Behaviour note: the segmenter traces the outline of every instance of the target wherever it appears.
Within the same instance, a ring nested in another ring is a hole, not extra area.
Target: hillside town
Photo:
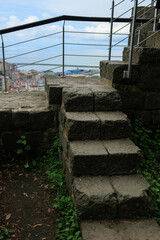
[[[7,91],[9,92],[13,92],[32,91],[43,91],[45,86],[45,77],[50,75],[51,76],[61,76],[63,72],[54,72],[50,70],[44,71],[38,71],[33,69],[29,70],[20,70],[18,69],[16,64],[15,63],[11,63],[5,62],[6,82]],[[72,76],[74,75],[79,76],[77,75],[84,76],[90,76],[88,75],[94,76],[98,74],[98,70],[91,70],[75,69],[73,70],[69,70],[65,71],[65,75]],[[4,90],[5,88],[4,73],[3,67],[3,63],[1,60],[0,62],[0,92]]]

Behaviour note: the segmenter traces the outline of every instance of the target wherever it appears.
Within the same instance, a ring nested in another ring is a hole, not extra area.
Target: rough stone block
[[[109,181],[110,180],[105,177],[84,177],[80,178],[75,178],[73,183],[73,187],[74,201],[76,209],[78,216],[84,219],[88,219],[92,216],[95,219],[113,219],[116,217],[117,211],[116,206],[117,208],[117,203],[114,190],[113,189]]]
[[[64,133],[65,131],[69,140],[85,140],[89,139],[91,140],[100,139],[100,122],[98,118],[94,113],[88,112],[66,112],[66,117]]]
[[[137,173],[140,161],[142,160],[142,156],[139,148],[136,146],[134,144],[131,140],[127,139],[122,139],[120,140],[115,140],[105,141],[103,142],[109,154],[109,159],[108,174],[112,175],[121,174],[128,174]]]
[[[52,111],[46,110],[42,110],[44,111],[39,111],[35,112],[35,111],[30,112],[29,116],[30,122],[30,126],[31,130],[41,130],[51,128],[55,127],[54,126],[54,112]]]
[[[56,104],[61,105],[62,101],[62,88],[63,90],[62,86],[58,85],[50,85],[49,87],[48,94],[48,98],[49,104]]]
[[[4,110],[2,111],[1,109],[0,114],[0,132],[11,130],[12,126],[12,111],[10,110]]]
[[[113,223],[113,221],[106,221],[102,220],[100,221],[82,221],[81,224],[81,228],[82,236],[83,240],[123,240],[123,239],[118,231],[117,226],[116,228],[116,223]]]
[[[150,65],[150,68],[155,65],[160,66],[160,49],[156,48],[147,48],[139,47],[135,47],[133,51],[133,55],[132,62],[136,64],[145,65],[145,64]],[[123,60],[126,61],[128,61],[129,52],[129,48],[125,47],[127,48],[124,48],[123,56]]]
[[[122,101],[122,107],[124,110],[129,109],[144,110],[145,98],[145,92],[139,89],[138,87],[134,86],[127,86],[117,85],[115,86],[119,93]]]
[[[43,141],[41,142],[45,143],[49,144],[48,145],[49,148],[50,146],[54,141],[54,139],[57,133],[57,129],[50,128],[46,130],[45,129],[43,136]]]
[[[109,221],[83,221],[81,222],[81,226],[82,238],[85,240],[137,240],[159,240],[160,236],[160,229],[158,225],[155,220],[151,220],[144,219],[140,220],[132,221],[127,220]]]
[[[32,131],[30,132],[25,132],[24,134],[26,137],[28,143],[31,147],[31,150],[36,151],[37,147],[42,143],[43,139],[43,132],[39,131]],[[38,155],[38,152],[37,153]]]
[[[68,139],[64,133],[63,135],[63,130],[61,126],[59,126],[59,136],[62,147],[62,151],[65,158],[66,160],[68,157],[68,143],[69,143]]]
[[[147,90],[156,89],[154,90],[160,89],[159,73],[160,65],[157,63],[156,63],[152,65],[150,63],[148,64],[144,64],[140,66],[140,80],[138,84],[138,87],[142,89],[149,89]]]
[[[12,114],[13,118],[12,116],[13,125],[15,129],[28,130],[29,130],[30,126],[29,121],[29,112],[25,111],[14,111]]]
[[[160,239],[160,228],[156,221],[151,219],[152,220],[142,219],[144,220],[136,221],[125,221],[120,223],[119,225],[119,229],[124,229],[124,232],[122,236],[125,238],[127,235],[128,237],[128,239],[137,240],[156,240]]]
[[[160,32],[157,31],[155,35],[155,32],[152,31],[147,33],[149,34],[147,35],[148,39],[146,41],[146,47],[149,48],[160,48],[160,40],[159,42],[160,36]]]
[[[137,215],[142,217],[147,216],[151,214],[153,210],[153,206],[152,201],[150,194],[149,185],[145,179],[140,175],[129,175],[127,176],[115,176],[111,177],[111,181],[113,187],[117,193],[118,200],[119,204],[119,218],[132,218],[133,216],[137,216]]]
[[[66,159],[63,159],[64,165],[65,163],[64,169],[65,167],[65,180],[67,188],[70,194],[71,196],[73,192],[73,185],[74,177],[72,173],[72,170],[69,163]]]
[[[111,88],[104,89],[98,87],[93,89],[92,90],[92,91],[94,95],[94,111],[117,111],[121,109],[121,101],[120,97],[118,93],[115,89]]]
[[[14,132],[6,131],[8,132],[3,132],[1,136],[2,140],[3,148],[5,149],[6,153],[8,153],[16,151],[16,143],[18,139],[18,134]]]
[[[146,126],[148,126],[152,124],[152,112],[150,111],[134,111],[134,121],[138,118],[142,120],[143,124]]]
[[[155,109],[159,110],[160,108],[160,92],[151,92],[147,93],[146,97],[145,106],[145,110],[157,110]]]
[[[139,80],[139,67],[137,64],[133,64],[132,67],[132,72],[131,77],[130,79],[124,78],[123,77],[123,72],[128,69],[128,64],[127,62],[117,61],[101,61],[100,64],[100,76],[108,80],[113,84],[120,84],[118,83],[124,84],[137,83]]]
[[[128,119],[126,115],[121,112],[96,112],[97,115],[100,120],[101,124],[101,139],[104,140],[116,139],[125,138],[129,137],[131,132],[131,127]]]
[[[62,96],[63,94],[62,99],[66,112],[80,112],[93,111],[93,95],[91,91],[87,88],[64,88],[63,91]]]
[[[72,142],[70,143],[69,152],[69,159],[72,170],[72,174],[75,176],[86,175],[103,175],[107,173],[108,165],[108,154],[104,147],[100,141],[75,141],[77,142]]]
[[[157,125],[158,128],[160,125],[160,111],[153,111],[152,114],[152,121],[153,125]]]
[[[65,117],[65,112],[64,108],[61,108],[59,112],[59,124],[62,129],[64,129],[65,125],[66,115]]]

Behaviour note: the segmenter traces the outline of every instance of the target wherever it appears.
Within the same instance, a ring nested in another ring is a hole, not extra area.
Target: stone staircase
[[[135,237],[131,237],[130,234],[135,227],[133,221],[129,220],[137,217],[147,217],[151,215],[153,208],[150,193],[150,186],[143,177],[137,173],[138,167],[142,157],[140,149],[129,139],[131,132],[131,125],[126,115],[121,112],[121,100],[116,90],[111,87],[104,86],[101,82],[90,79],[84,83],[85,80],[77,82],[78,79],[71,79],[59,80],[59,84],[55,78],[56,84],[56,88],[60,89],[59,94],[63,99],[58,101],[61,106],[59,117],[59,132],[62,145],[62,157],[63,165],[66,171],[66,181],[69,192],[72,196],[76,211],[81,220],[81,228],[83,240],[122,240],[159,239],[160,235],[157,225],[154,221],[148,221],[148,226],[153,226],[143,230],[147,224],[144,220],[139,221],[136,231]],[[50,79],[47,89],[49,95],[55,91],[54,79]],[[128,219],[128,227],[126,221],[121,219]],[[150,238],[156,236],[159,238]],[[155,232],[151,233],[152,229]]]

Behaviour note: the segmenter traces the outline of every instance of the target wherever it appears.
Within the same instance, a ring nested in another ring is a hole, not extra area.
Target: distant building
[[[10,77],[11,79],[11,75],[12,71],[17,69],[17,65],[13,63],[11,63],[5,62],[5,64],[6,76]],[[0,71],[4,74],[3,62],[1,60],[0,63]]]
[[[0,91],[4,90],[5,89],[5,85],[4,76],[0,76]],[[10,88],[9,83],[9,77],[6,77],[6,78],[7,92]]]

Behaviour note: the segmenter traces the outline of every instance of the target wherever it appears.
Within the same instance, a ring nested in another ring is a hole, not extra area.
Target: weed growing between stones
[[[78,225],[79,220],[74,209],[73,203],[71,198],[68,193],[66,188],[64,175],[64,171],[61,165],[61,162],[59,158],[59,154],[61,150],[61,145],[59,141],[58,136],[56,136],[53,144],[45,156],[41,157],[36,160],[39,166],[38,170],[40,171],[38,172],[44,173],[44,169],[48,178],[49,184],[48,189],[55,192],[57,196],[56,200],[56,204],[53,206],[57,211],[59,213],[59,217],[57,220],[57,224],[56,239],[61,240],[82,240],[79,228],[79,223]]]
[[[27,144],[26,136],[21,136],[20,139],[18,139],[17,143],[18,147],[17,152],[17,156],[19,156],[21,162],[24,162],[24,166],[25,168],[29,168],[30,164],[29,162],[29,158],[28,154],[31,149],[30,145]]]
[[[151,187],[151,189],[155,211],[154,215],[158,223],[160,224],[160,164],[158,161],[158,159],[160,151],[160,130],[156,130],[155,134],[150,130],[144,128],[142,122],[138,118],[135,122],[134,127],[132,134],[132,139],[137,146],[142,150],[143,156],[143,160],[140,165],[140,170],[139,170],[147,180],[149,183]]]
[[[4,228],[5,227],[0,226],[0,239],[3,240],[11,240],[11,235],[12,235],[14,231],[13,230]]]

